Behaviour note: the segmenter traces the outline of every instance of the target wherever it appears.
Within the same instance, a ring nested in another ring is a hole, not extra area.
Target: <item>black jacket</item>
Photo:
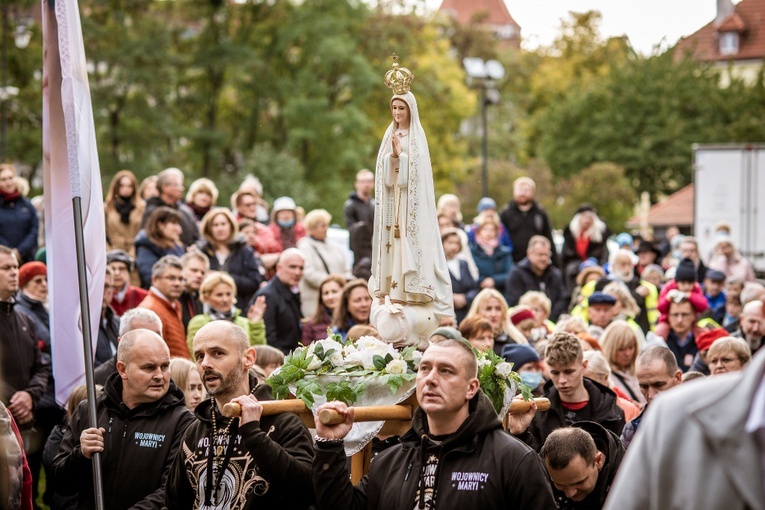
[[[228,257],[222,266],[219,262],[212,245],[204,239],[200,239],[197,243],[197,247],[207,256],[210,262],[210,269],[216,271],[225,271],[234,279],[237,289],[237,304],[243,311],[243,315],[247,315],[248,308],[244,308],[250,301],[252,297],[258,290],[263,279],[259,271],[258,263],[253,249],[242,235],[236,235],[228,245],[230,252]]]
[[[469,404],[470,415],[456,432],[439,444],[434,443],[428,436],[427,417],[421,407],[416,410],[410,430],[400,437],[400,444],[386,450],[375,457],[366,476],[354,487],[350,485],[344,451],[341,446],[318,443],[314,463],[313,483],[317,498],[317,506],[322,510],[380,509],[385,510],[407,510],[418,508],[420,491],[425,476],[433,476],[436,489],[435,500],[426,508],[453,509],[501,509],[547,510],[555,508],[546,473],[539,457],[529,448],[502,430],[501,424],[489,400],[479,391]],[[439,459],[434,475],[423,473],[423,465],[433,456]]]
[[[256,509],[300,509],[309,507],[314,499],[311,487],[311,464],[313,457],[313,450],[308,430],[297,415],[289,413],[261,417],[261,421],[248,423],[239,428],[236,421],[229,430],[234,448],[221,483],[225,485],[222,504],[214,508],[228,508],[240,510]],[[188,429],[183,440],[183,446],[176,457],[166,487],[166,505],[169,510],[185,510],[202,507],[208,482],[206,475],[212,451],[208,446],[211,434],[211,400],[207,399],[198,405],[195,411],[197,419]],[[273,400],[268,385],[257,385],[257,380],[250,375],[250,386],[255,397],[261,400]],[[216,414],[218,427],[224,427],[221,415]]]
[[[98,334],[94,364],[95,368],[115,357],[119,336],[120,321],[110,306],[104,311],[100,320]]]
[[[2,366],[2,379],[0,379],[0,400],[8,407],[11,396],[18,391],[25,391],[29,393],[33,401],[36,405],[47,388],[51,370],[50,365],[41,354],[35,332],[35,326],[33,320],[25,314],[15,308],[15,303],[2,301],[0,305],[0,350]]]
[[[458,325],[465,318],[474,299],[480,290],[478,283],[473,277],[469,270],[467,262],[463,260],[459,260],[460,274],[460,279],[457,279],[454,274],[450,271],[450,277],[453,294],[464,294],[467,302],[463,308],[455,309],[455,318]]]
[[[625,424],[624,414],[617,404],[617,396],[612,390],[585,377],[582,382],[589,395],[589,406],[590,417],[586,420],[598,423],[619,437]],[[528,430],[520,437],[539,452],[548,435],[557,429],[571,425],[566,419],[560,396],[552,381],[548,381],[544,387],[544,394],[550,401],[550,410],[543,412],[537,412]]]
[[[178,300],[181,306],[182,314],[182,320],[185,330],[187,330],[189,321],[195,316],[203,313],[203,304],[200,299],[199,292],[188,293],[185,289]]]
[[[354,190],[344,204],[344,217],[346,229],[349,231],[349,245],[354,254],[355,259],[354,263],[358,263],[363,257],[372,257],[372,242],[374,222],[374,211],[375,205],[374,198],[370,198],[369,202],[362,201]]]
[[[146,202],[146,207],[142,219],[141,228],[143,229],[146,225],[147,220],[151,213],[157,208],[161,206],[169,207],[178,211],[181,215],[181,225],[182,229],[181,240],[184,246],[189,246],[194,245],[199,237],[199,233],[195,213],[187,205],[180,201],[175,204],[171,204],[165,203],[159,196],[149,198]]]
[[[280,349],[286,354],[296,347],[300,345],[301,336],[302,318],[300,296],[294,293],[282,283],[277,275],[271,279],[267,285],[259,290],[248,307],[253,303],[255,298],[262,295],[266,297],[266,309],[264,317],[266,328],[267,344]]]
[[[168,392],[160,400],[128,409],[122,401],[122,380],[118,374],[113,374],[108,380],[96,403],[97,425],[105,429],[105,449],[101,458],[105,508],[110,510],[133,509],[161,509],[164,504],[164,486],[168,473],[182,440],[184,431],[195,418],[186,407],[183,393],[171,380]],[[80,438],[82,431],[88,428],[87,402],[83,401],[77,408],[65,433],[58,454],[53,461],[56,490],[61,495],[79,493],[78,509],[95,508],[93,493],[92,464],[82,453],[80,447]]]
[[[556,322],[561,313],[566,312],[569,302],[569,297],[564,286],[560,270],[551,263],[540,277],[533,272],[528,258],[524,258],[521,262],[512,268],[507,277],[505,288],[505,293],[509,306],[516,306],[523,295],[529,291],[543,291],[551,301],[550,321]]]
[[[513,260],[517,263],[526,257],[526,253],[530,239],[535,235],[542,235],[550,240],[553,264],[557,263],[556,247],[552,238],[552,226],[549,217],[546,212],[535,200],[528,211],[521,211],[512,199],[500,213],[500,218],[511,239],[513,246]]]
[[[606,429],[597,423],[585,421],[572,426],[586,430],[593,438],[598,451],[602,452],[605,457],[605,462],[599,473],[596,485],[592,492],[582,501],[578,502],[569,499],[563,492],[558,490],[553,486],[553,490],[558,510],[598,510],[602,509],[611,487],[615,476],[625,453],[625,448],[619,437],[611,431]]]

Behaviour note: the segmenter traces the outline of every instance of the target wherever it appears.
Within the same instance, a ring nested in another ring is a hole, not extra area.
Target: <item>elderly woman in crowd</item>
[[[479,287],[483,289],[496,289],[502,292],[505,288],[507,276],[513,265],[512,252],[508,247],[499,243],[499,223],[494,217],[486,216],[481,224],[476,227],[475,234],[475,241],[470,244],[471,253],[479,271]]]
[[[249,309],[246,316],[241,315],[242,311],[234,306],[237,292],[236,284],[233,278],[225,272],[217,271],[209,271],[200,285],[200,298],[203,304],[203,313],[195,316],[190,320],[187,330],[187,341],[189,348],[189,352],[193,352],[192,346],[194,337],[197,331],[210,322],[217,320],[226,320],[234,323],[244,329],[251,345],[266,344],[265,325],[263,318],[266,307],[265,297],[259,296]]]
[[[137,178],[130,170],[121,170],[115,174],[109,187],[104,205],[107,252],[118,248],[135,257],[135,248],[134,241],[140,229],[141,223],[145,208],[145,202],[139,195]]]
[[[334,312],[340,302],[344,287],[347,281],[342,275],[331,274],[326,277],[319,287],[316,306],[314,311],[304,323],[301,332],[301,344],[307,345],[314,341],[323,339],[327,337],[327,329],[331,327]]]
[[[599,340],[602,347],[603,353],[611,368],[611,375],[610,379],[613,387],[617,388],[634,402],[642,406],[646,403],[645,398],[640,390],[639,383],[635,371],[635,362],[643,344],[638,338],[633,329],[628,323],[622,320],[616,320],[607,326]]]
[[[723,374],[742,370],[751,358],[751,350],[748,344],[744,339],[732,337],[723,337],[714,341],[708,351],[706,356],[706,360],[709,367],[711,377]]]
[[[164,206],[159,206],[149,215],[145,228],[139,232],[135,239],[136,253],[136,262],[142,287],[148,290],[151,285],[153,264],[166,255],[184,256],[185,250],[181,242],[182,227],[181,222],[181,213],[171,208]]]
[[[739,250],[735,246],[731,238],[727,236],[721,236],[717,241],[715,245],[715,254],[709,262],[709,268],[718,270],[723,272],[726,277],[735,277],[747,282],[755,280],[755,275],[751,262],[740,254]]]
[[[186,204],[194,213],[197,222],[200,222],[203,218],[212,208],[216,206],[219,194],[217,187],[214,182],[206,178],[200,178],[192,182],[186,195]]]
[[[210,259],[210,269],[214,271],[225,271],[234,279],[237,289],[236,301],[245,307],[257,291],[263,281],[258,263],[253,248],[249,246],[244,236],[239,234],[238,227],[233,215],[228,209],[220,207],[211,209],[204,217],[200,225],[201,238],[197,242],[197,247]]]
[[[186,405],[192,413],[196,407],[204,397],[204,390],[199,372],[195,364],[189,360],[182,358],[173,358],[170,362],[170,374],[177,387],[184,393]]]
[[[39,220],[36,210],[30,201],[21,194],[14,164],[0,164],[0,244],[12,249],[15,253],[19,264],[33,260],[36,251]]]
[[[323,281],[331,274],[340,275],[347,279],[353,279],[350,267],[343,253],[338,246],[327,241],[327,235],[332,217],[326,210],[322,209],[311,210],[306,216],[304,223],[308,235],[298,241],[297,248],[304,254],[304,273],[299,285],[300,289],[301,309],[303,316],[308,317],[316,311],[319,300],[319,288]]]
[[[332,325],[332,329],[333,333],[340,334],[344,340],[350,328],[356,325],[363,324],[369,324],[369,318],[371,309],[372,299],[365,281],[360,279],[356,279],[349,282],[345,285],[339,302],[334,311]]]
[[[642,408],[631,399],[618,387],[613,384],[612,370],[603,353],[597,350],[588,350],[583,353],[584,358],[588,364],[584,376],[614,391],[617,396],[617,405],[621,408],[625,415],[625,420],[627,423],[640,415]]]

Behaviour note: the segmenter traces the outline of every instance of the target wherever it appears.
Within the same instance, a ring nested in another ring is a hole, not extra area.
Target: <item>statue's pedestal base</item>
[[[382,340],[391,344],[398,348],[410,345],[417,345],[420,350],[424,350],[428,343],[428,336],[438,327],[439,322],[432,308],[427,305],[403,305],[391,302],[389,296],[385,296],[385,303],[373,302],[370,317],[371,324],[375,326]]]

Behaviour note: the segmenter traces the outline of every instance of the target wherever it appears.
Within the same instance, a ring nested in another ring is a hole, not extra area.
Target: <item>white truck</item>
[[[699,243],[700,253],[704,256],[712,252],[716,239],[715,224],[722,220],[730,224],[732,239],[743,255],[753,263],[756,272],[761,275],[765,272],[765,144],[708,145],[694,144],[693,148],[694,188],[694,234]]]

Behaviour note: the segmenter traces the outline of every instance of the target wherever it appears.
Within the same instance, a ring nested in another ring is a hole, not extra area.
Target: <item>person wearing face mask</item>
[[[502,356],[507,361],[513,364],[513,371],[517,372],[520,376],[522,381],[531,389],[534,396],[539,397],[543,396],[543,368],[540,356],[532,346],[520,344],[506,344],[502,350]]]
[[[280,252],[288,248],[293,248],[297,246],[298,241],[307,235],[305,228],[302,224],[297,223],[296,204],[292,198],[284,196],[275,200],[271,211],[272,221],[269,226],[274,238],[274,243]]]

